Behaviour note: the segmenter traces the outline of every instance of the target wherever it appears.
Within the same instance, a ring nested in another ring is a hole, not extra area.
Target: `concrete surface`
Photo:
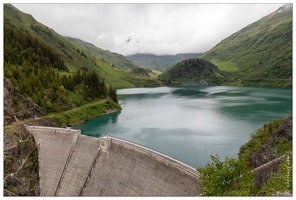
[[[33,134],[35,141],[39,147],[39,163],[40,191],[41,196],[199,196],[201,192],[196,189],[199,183],[199,173],[193,168],[175,159],[145,147],[113,137],[106,137],[98,138],[82,135],[76,130],[47,127],[27,126],[27,129]]]

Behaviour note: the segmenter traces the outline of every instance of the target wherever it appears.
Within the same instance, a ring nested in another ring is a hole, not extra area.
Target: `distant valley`
[[[136,65],[140,67],[147,68],[152,70],[156,70],[162,72],[166,71],[179,62],[183,61],[184,60],[192,58],[196,58],[202,55],[202,53],[182,53],[184,54],[168,55],[164,55],[144,54],[137,54],[126,56],[127,60],[128,59]]]

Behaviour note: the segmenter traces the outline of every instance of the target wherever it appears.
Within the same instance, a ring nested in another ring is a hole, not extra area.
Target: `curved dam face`
[[[199,173],[193,168],[179,161],[145,147],[126,141],[112,137],[105,137],[97,138],[81,135],[80,130],[65,129],[48,127],[27,126],[28,131],[33,135],[39,151],[39,182],[41,196],[199,196],[201,192],[196,189],[199,184]]]

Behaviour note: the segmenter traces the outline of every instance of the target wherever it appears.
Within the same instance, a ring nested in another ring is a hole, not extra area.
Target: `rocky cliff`
[[[266,143],[256,152],[253,153],[250,159],[251,166],[254,168],[258,167],[268,162],[273,160],[277,157],[279,156],[277,150],[278,152],[278,148],[276,148],[280,142],[284,142],[286,143],[290,141],[292,141],[292,116],[290,116],[282,123],[280,127],[273,132]]]
[[[7,125],[17,121],[26,119],[28,118],[44,116],[47,112],[43,109],[42,109],[29,98],[23,95],[19,92],[18,88],[15,88],[12,84],[8,79],[4,79],[4,92],[3,90],[4,98],[4,125]]]

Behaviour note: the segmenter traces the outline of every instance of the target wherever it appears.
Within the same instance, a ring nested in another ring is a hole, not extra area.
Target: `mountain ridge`
[[[76,44],[85,48],[99,56],[108,62],[109,62],[110,65],[114,65],[120,69],[129,70],[136,67],[133,63],[129,61],[126,57],[122,55],[108,50],[104,50],[98,47],[93,44],[74,37],[64,36]]]
[[[292,88],[292,4],[281,7],[274,12],[249,25],[225,38],[210,50],[204,53],[201,57],[217,65],[222,71],[229,72],[229,78],[228,85],[252,86],[271,87],[277,87]]]
[[[135,77],[130,71],[132,69],[137,67],[121,54],[110,52],[110,51],[101,49],[92,44],[79,39],[63,37],[52,29],[38,22],[32,15],[22,12],[10,4],[4,4],[4,24],[9,25],[30,35],[39,39],[51,47],[60,55],[68,69],[68,75],[75,73],[79,70],[82,72],[85,71],[93,71],[99,75],[107,84],[111,84],[115,88],[127,88],[143,86],[152,86],[161,85],[161,83],[154,79],[144,76]]]

